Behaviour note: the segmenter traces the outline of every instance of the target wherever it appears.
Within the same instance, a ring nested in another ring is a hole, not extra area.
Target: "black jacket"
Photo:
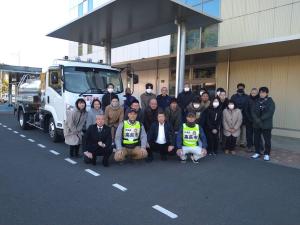
[[[254,98],[251,96],[249,96],[249,97],[245,111],[244,115],[246,124],[252,124],[253,122],[252,112],[251,111],[254,106],[256,101],[259,97],[259,96],[254,97]]]
[[[195,95],[193,95],[195,94],[191,92],[193,91],[185,92],[184,91],[182,92],[178,95],[177,101],[179,106],[183,111],[184,112],[186,111],[186,107],[192,102]]]
[[[159,127],[159,123],[157,122],[153,123],[152,123],[151,127],[147,135],[148,143],[151,144],[155,143],[157,139],[158,135]],[[164,127],[166,142],[166,144],[170,145],[174,145],[174,134],[172,128],[172,126],[167,122],[165,122]]]
[[[235,103],[235,107],[241,110],[243,117],[243,124],[247,123],[246,122],[246,120],[245,117],[246,119],[245,111],[247,107],[249,96],[244,93],[242,94],[237,93],[235,94],[231,97],[231,100]]]
[[[105,112],[105,108],[109,105],[111,104],[111,100],[113,97],[117,97],[118,96],[114,93],[106,93],[102,98],[102,108],[103,112]]]
[[[211,106],[206,110],[207,112],[206,119],[206,123],[205,127],[208,132],[210,132],[214,129],[218,130],[219,131],[220,126],[221,128],[222,118],[222,112],[218,106],[218,108],[214,108]]]
[[[99,141],[103,142],[106,146],[106,147],[110,148],[112,143],[111,128],[105,125],[104,125],[102,130],[99,134],[98,129],[96,124],[92,125],[90,125],[85,134],[85,144],[84,149],[87,151],[94,151],[101,146],[97,145]]]
[[[253,126],[254,128],[267,129],[272,129],[273,127],[273,118],[275,111],[275,104],[272,98],[271,97],[267,97],[263,99],[260,98],[256,100],[254,106],[253,104],[252,110]]]
[[[161,111],[161,108],[158,107],[156,110],[152,110],[149,106],[145,109],[144,114],[144,126],[147,133],[150,129],[152,123],[157,122],[157,119],[158,111]]]

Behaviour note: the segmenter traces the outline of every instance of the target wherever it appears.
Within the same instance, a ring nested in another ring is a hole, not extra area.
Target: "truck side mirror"
[[[51,75],[51,84],[54,85],[58,84],[59,82],[58,73],[56,72],[52,72]]]

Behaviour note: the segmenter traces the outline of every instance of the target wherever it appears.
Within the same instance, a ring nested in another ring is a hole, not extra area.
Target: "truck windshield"
[[[102,69],[98,68],[74,67],[64,67],[64,86],[67,91],[75,93],[90,93],[101,94],[105,92],[107,83],[111,83],[115,86],[114,93],[123,93],[123,88],[121,76],[119,71]]]

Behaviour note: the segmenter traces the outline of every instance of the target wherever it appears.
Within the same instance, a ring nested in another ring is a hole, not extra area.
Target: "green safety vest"
[[[140,141],[141,127],[141,123],[137,121],[133,124],[131,124],[127,121],[124,121],[123,126],[123,142],[122,142],[124,146],[134,146],[138,145]]]
[[[193,127],[192,128],[187,126],[185,122],[183,125],[183,146],[192,147],[194,147],[198,145],[199,136],[200,134],[199,129],[199,125],[197,124]]]

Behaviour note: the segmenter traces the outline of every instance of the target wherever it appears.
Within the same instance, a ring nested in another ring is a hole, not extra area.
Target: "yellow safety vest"
[[[123,128],[123,144],[124,146],[129,145],[137,145],[140,141],[141,126],[140,122],[136,121],[134,124],[130,124],[128,121],[124,121]]]
[[[184,122],[183,127],[183,146],[192,147],[194,147],[198,145],[199,136],[200,134],[199,129],[199,125],[197,124],[193,127],[188,127]]]

